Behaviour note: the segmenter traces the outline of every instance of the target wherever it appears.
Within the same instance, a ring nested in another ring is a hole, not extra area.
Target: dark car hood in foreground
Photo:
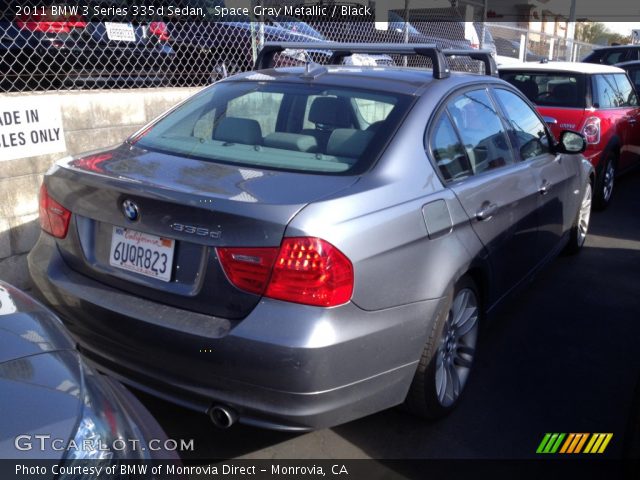
[[[61,329],[61,321],[38,303],[14,288],[0,282],[0,366],[6,362],[24,357],[60,350],[74,350],[74,344],[70,337]]]
[[[37,303],[17,290],[0,282],[0,411],[2,415],[0,434],[0,458],[16,458],[61,459],[65,452],[47,448],[41,449],[34,435],[50,435],[50,439],[62,439],[65,445],[75,432],[82,410],[83,375],[78,354],[73,350],[74,344],[59,326],[59,320]],[[26,451],[15,450],[16,436],[28,436],[33,448]]]

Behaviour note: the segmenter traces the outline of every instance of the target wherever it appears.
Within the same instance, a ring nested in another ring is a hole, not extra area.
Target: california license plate
[[[174,240],[140,232],[117,226],[113,228],[109,262],[111,266],[168,282],[170,282],[174,252]]]
[[[123,23],[105,22],[105,26],[107,34],[108,39],[112,41],[121,41],[132,42],[136,40],[133,25],[129,23]]]

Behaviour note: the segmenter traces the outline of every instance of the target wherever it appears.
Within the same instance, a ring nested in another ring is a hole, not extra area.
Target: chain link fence
[[[228,75],[252,68],[261,45],[266,41],[409,43],[434,43],[443,48],[469,49],[479,47],[478,35],[486,31],[484,45],[493,48],[487,37],[493,37],[498,55],[513,56],[513,47],[523,40],[533,55],[547,56],[553,48],[553,58],[565,56],[566,44],[559,41],[551,48],[549,36],[538,38],[525,31],[524,41],[520,31],[493,24],[485,26],[480,22],[463,21],[483,18],[483,11],[479,7],[469,13],[469,7],[433,8],[410,8],[407,0],[404,8],[389,11],[384,25],[377,24],[373,15],[349,10],[337,20],[327,20],[313,12],[306,16],[237,14],[225,17],[226,22],[177,20],[173,14],[146,16],[150,21],[111,14],[100,17],[85,14],[95,11],[92,3],[78,3],[45,7],[6,7],[0,14],[0,92],[76,89],[102,89],[169,86],[202,86]],[[360,57],[358,61],[365,64],[431,67],[426,58],[377,55]],[[309,52],[287,52],[279,57],[279,65],[300,65],[311,59],[318,63],[326,62],[331,52],[313,51]],[[177,5],[209,13],[224,3],[220,0],[181,0]],[[453,70],[480,71],[478,63],[460,56],[449,61]],[[100,8],[120,8],[131,3],[124,0],[95,0]],[[260,1],[261,6],[298,6],[302,0]],[[363,6],[340,1],[340,5]]]
[[[510,60],[539,61],[543,59],[558,61],[579,61],[594,50],[596,46],[591,44],[548,34],[498,23],[486,23],[485,25],[495,46],[495,52],[500,60],[508,62]]]

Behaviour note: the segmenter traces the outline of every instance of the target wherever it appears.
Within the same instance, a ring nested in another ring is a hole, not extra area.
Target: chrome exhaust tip
[[[232,409],[228,407],[220,405],[216,405],[211,407],[208,413],[211,420],[213,424],[217,427],[222,429],[226,429],[232,426],[236,422],[238,417],[236,412]]]

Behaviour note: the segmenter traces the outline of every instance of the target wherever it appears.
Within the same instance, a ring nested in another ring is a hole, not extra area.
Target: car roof
[[[622,68],[638,66],[640,66],[640,60],[630,60],[632,61],[628,61],[615,64],[615,66]]]
[[[510,63],[499,67],[500,71],[504,70],[549,71],[559,71],[575,73],[595,74],[600,73],[625,73],[622,69],[613,66],[607,65],[589,63],[573,62],[550,61],[545,63],[533,62],[524,62]]]
[[[465,83],[465,78],[469,82],[477,82],[479,78],[490,80],[496,78],[491,76],[452,71],[450,77],[439,80],[433,78],[432,70],[423,68],[358,66],[343,65],[335,66],[324,66],[322,73],[311,79],[305,75],[305,67],[289,67],[250,71],[238,74],[224,81],[258,81],[262,82],[275,81],[285,81],[289,83],[307,84],[311,81],[315,81],[320,85],[353,88],[363,88],[374,91],[414,95],[418,95],[431,84],[454,81],[461,84]]]
[[[598,51],[614,49],[634,49],[632,48],[640,49],[640,45],[628,44],[626,45],[613,45],[594,48],[594,51]]]

